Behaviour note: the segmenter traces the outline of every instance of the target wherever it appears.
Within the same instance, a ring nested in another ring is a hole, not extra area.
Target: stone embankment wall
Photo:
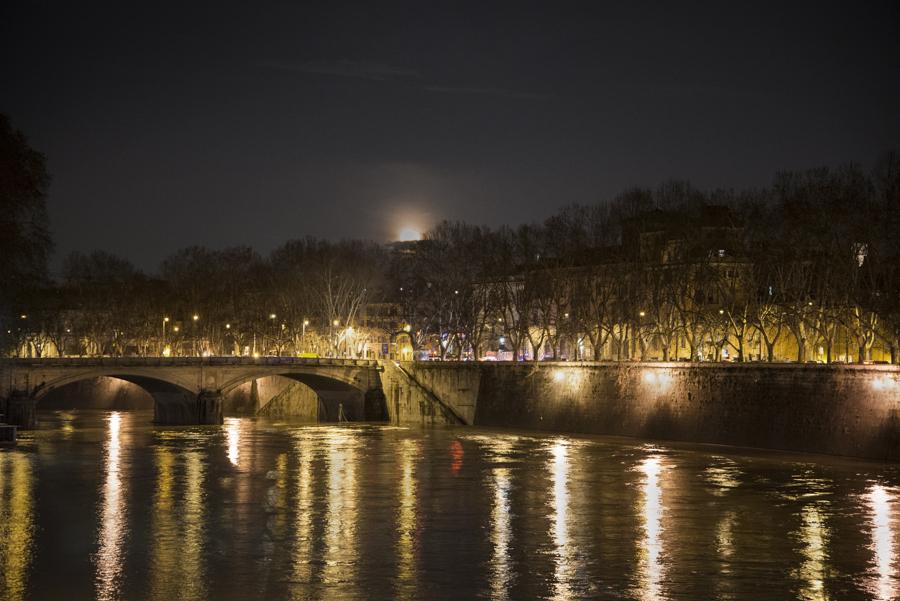
[[[900,370],[895,366],[834,366],[778,364],[702,364],[668,363],[640,364],[545,363],[434,363],[400,364],[424,388],[450,406],[459,414],[473,417],[465,422],[473,425],[629,436],[642,438],[720,444],[841,455],[900,461]],[[448,420],[421,420],[416,405],[426,404],[410,384],[394,383],[395,390],[385,389],[392,421],[452,423]],[[392,406],[394,399],[409,400]]]
[[[404,423],[472,425],[475,415],[475,406],[481,374],[476,364],[440,364],[437,369],[431,367],[436,364],[384,361],[381,379],[388,420],[393,423]]]

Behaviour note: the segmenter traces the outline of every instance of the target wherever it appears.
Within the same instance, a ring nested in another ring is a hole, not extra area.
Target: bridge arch
[[[154,422],[167,424],[188,423],[198,423],[197,408],[197,385],[165,373],[160,374],[158,369],[149,373],[145,370],[125,368],[107,368],[101,369],[80,370],[74,373],[69,373],[54,379],[38,383],[33,390],[31,396],[39,406],[41,399],[51,392],[77,382],[104,377],[113,378],[134,384],[149,394],[153,400],[154,414]]]
[[[342,369],[331,369],[319,367],[309,367],[291,368],[286,366],[282,368],[250,370],[229,379],[222,384],[220,391],[226,397],[241,386],[253,381],[277,376],[302,384],[311,389],[318,399],[317,414],[319,421],[337,421],[340,409],[342,409],[346,418],[355,421],[379,421],[387,414],[382,408],[383,402],[379,389],[374,388],[368,380],[363,380],[350,371]]]

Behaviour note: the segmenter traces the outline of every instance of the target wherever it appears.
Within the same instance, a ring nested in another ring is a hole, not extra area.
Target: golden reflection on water
[[[74,414],[67,411],[59,411],[58,414],[60,421],[60,430],[62,434],[62,438],[66,440],[70,439],[75,431],[74,422]]]
[[[203,492],[206,468],[203,453],[197,449],[176,449],[161,445],[155,451],[157,474],[151,524],[152,534],[151,598],[160,601],[168,601],[175,598],[190,601],[205,598],[206,589],[203,564],[205,525],[205,500]],[[183,465],[179,467],[179,460],[183,460]]]
[[[741,471],[733,461],[720,457],[716,457],[716,464],[706,467],[703,472],[704,479],[713,486],[712,493],[717,496],[723,496],[733,489],[738,487],[741,484],[739,478]]]
[[[30,458],[25,454],[14,452],[0,452],[0,598],[10,601],[18,601],[25,598],[28,578],[28,571],[34,552],[34,502],[33,497],[34,477]]]
[[[866,495],[870,512],[871,532],[872,541],[870,546],[874,556],[874,565],[876,573],[870,586],[870,591],[878,601],[886,601],[900,597],[893,569],[895,564],[894,547],[894,535],[892,527],[892,507],[896,498],[881,485],[876,484],[870,487],[868,494]]]
[[[239,457],[242,429],[242,418],[224,418],[225,426],[227,449],[227,455],[229,460],[234,467],[239,467]]]
[[[122,424],[131,418],[118,412],[112,412],[107,418],[107,437],[104,447],[104,470],[105,476],[102,494],[98,540],[99,548],[95,557],[96,571],[97,598],[104,601],[119,598],[124,565],[123,556],[125,542],[127,538],[127,505],[123,488],[123,481],[127,480],[127,474],[123,474],[122,445],[123,441]]]
[[[802,545],[801,553],[802,559],[801,564],[795,575],[801,582],[801,587],[799,591],[800,598],[807,601],[823,601],[829,598],[824,586],[825,579],[829,570],[827,548],[829,533],[825,520],[825,515],[818,505],[810,503],[804,506],[801,511],[801,525],[797,535]]]
[[[268,476],[274,476],[274,485],[269,488],[266,500],[267,511],[270,515],[268,526],[272,536],[279,540],[287,536],[288,522],[288,488],[289,474],[287,453],[281,453],[277,456],[274,473]]]
[[[567,443],[561,439],[551,446],[550,468],[553,485],[551,500],[551,505],[554,517],[553,526],[551,533],[555,549],[554,599],[562,601],[573,598],[572,585],[571,581],[574,570],[572,551],[570,547],[569,518],[570,501],[569,488],[569,451]]]
[[[199,451],[194,450],[187,453],[185,457],[185,472],[186,486],[183,510],[183,525],[184,537],[181,553],[183,592],[181,599],[191,600],[203,598],[205,590],[203,568],[203,539],[205,527],[205,504],[203,489],[206,468],[204,459]]]
[[[509,552],[511,537],[510,500],[510,469],[503,467],[493,469],[493,485],[494,491],[491,518],[491,540],[493,550],[491,564],[491,598],[497,601],[506,601],[509,597],[509,587],[511,575]]]
[[[719,521],[717,525],[716,536],[716,547],[720,558],[726,561],[731,559],[734,553],[733,532],[736,517],[734,511],[728,511]],[[728,572],[727,566],[723,571]]]
[[[357,436],[339,427],[328,431],[323,441],[327,449],[328,481],[324,558],[323,580],[326,586],[353,585],[356,581],[356,574],[358,550],[358,509],[357,474]]]
[[[640,500],[639,512],[642,516],[644,533],[640,551],[640,586],[641,600],[654,601],[660,598],[660,584],[663,574],[662,555],[663,551],[662,534],[662,520],[664,512],[661,478],[664,468],[661,456],[655,455],[644,459],[637,469],[643,474],[642,493]]]
[[[397,598],[410,598],[415,596],[416,575],[415,570],[415,541],[417,526],[417,486],[415,468],[415,464],[419,451],[417,441],[409,439],[404,439],[398,444],[399,462],[401,474],[398,492],[398,512],[396,520],[398,565],[397,572],[398,587]]]
[[[307,584],[311,581],[311,566],[313,533],[312,528],[313,498],[311,494],[314,476],[313,465],[314,444],[310,436],[306,435],[296,438],[294,447],[298,460],[298,471],[295,490],[296,506],[294,529],[294,541],[292,559],[292,581],[296,583]],[[307,598],[306,589],[294,587],[292,598],[298,601]]]

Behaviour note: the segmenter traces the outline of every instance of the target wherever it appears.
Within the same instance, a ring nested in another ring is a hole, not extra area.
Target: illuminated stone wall
[[[432,392],[443,399],[458,400],[469,394],[474,401],[474,425],[630,436],[653,439],[708,443],[900,460],[900,370],[895,366],[828,366],[779,364],[588,364],[566,363],[515,364],[487,363],[477,364],[421,363],[409,368],[420,382],[430,383]],[[477,373],[478,385],[471,384]]]

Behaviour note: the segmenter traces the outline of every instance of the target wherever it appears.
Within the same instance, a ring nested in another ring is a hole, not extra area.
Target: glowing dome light
[[[398,239],[400,241],[413,241],[421,239],[421,232],[414,227],[410,226],[404,226],[399,230]]]

